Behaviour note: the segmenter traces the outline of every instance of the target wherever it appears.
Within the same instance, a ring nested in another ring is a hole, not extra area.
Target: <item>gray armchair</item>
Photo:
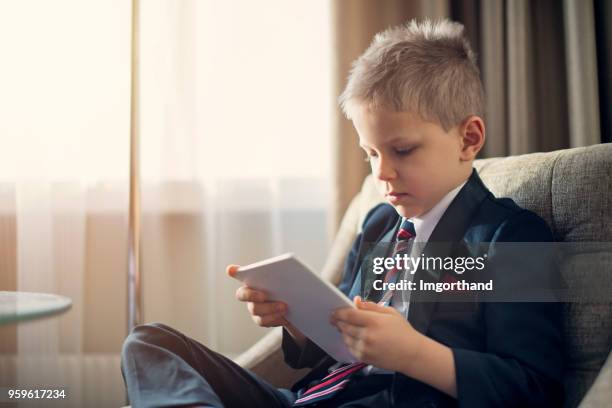
[[[537,213],[549,223],[558,241],[569,242],[612,242],[612,143],[587,147],[475,161],[480,177],[495,195],[511,197],[520,205]],[[612,303],[593,303],[588,297],[577,302],[567,303],[565,310],[566,358],[568,365],[565,379],[566,407],[599,407],[612,406]],[[340,282],[345,258],[368,210],[383,200],[374,187],[372,178],[368,176],[345,214],[321,275],[336,286]],[[281,328],[275,328],[248,350],[237,358],[236,362],[256,372],[277,386],[287,387],[306,372],[292,369],[284,363],[281,347]],[[561,272],[571,288],[579,288],[584,277],[574,272],[587,261],[582,253],[570,256]],[[598,253],[598,261],[590,271],[589,279],[612,279],[612,252]]]

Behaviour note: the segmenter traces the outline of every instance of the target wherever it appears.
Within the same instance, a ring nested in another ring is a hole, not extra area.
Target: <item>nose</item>
[[[394,179],[397,175],[397,174],[392,164],[389,159],[382,156],[382,155],[378,157],[377,164],[373,168],[373,172],[375,177],[382,181],[388,181]]]

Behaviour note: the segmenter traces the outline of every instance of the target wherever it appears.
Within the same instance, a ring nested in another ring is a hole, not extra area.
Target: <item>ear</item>
[[[460,159],[463,161],[470,161],[474,160],[484,144],[485,140],[485,128],[484,121],[478,116],[473,115],[466,118],[459,127],[459,131],[461,139],[461,150]]]

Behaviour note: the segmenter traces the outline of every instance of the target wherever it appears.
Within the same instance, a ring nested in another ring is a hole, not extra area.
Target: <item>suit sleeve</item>
[[[486,329],[485,351],[480,351],[458,348],[452,348],[455,363],[458,407],[561,406],[563,393],[562,382],[563,365],[562,322],[562,304],[553,302],[495,302],[482,302],[483,312],[483,323]],[[521,257],[505,258],[502,251],[494,248],[498,242],[551,242],[553,238],[549,228],[541,218],[528,211],[522,211],[505,221],[497,231],[490,245],[488,262],[495,267],[489,268],[493,281],[508,279],[501,274],[509,273],[520,274],[519,281],[521,285],[537,280],[541,282],[551,277],[542,276],[547,273],[557,273],[551,260],[546,257]]]

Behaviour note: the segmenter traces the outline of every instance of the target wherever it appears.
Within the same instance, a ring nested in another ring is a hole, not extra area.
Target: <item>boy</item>
[[[377,206],[369,212],[347,259],[339,288],[356,303],[356,309],[345,308],[335,311],[330,320],[342,334],[345,344],[361,362],[351,365],[339,364],[283,318],[288,305],[267,300],[265,294],[244,286],[237,289],[236,298],[245,302],[256,323],[264,327],[283,326],[282,345],[286,363],[295,368],[314,368],[289,390],[276,388],[222,356],[163,324],[137,326],[124,343],[122,369],[133,406],[259,406],[266,407],[315,406],[324,407],[360,406],[383,407],[452,406],[475,407],[504,406],[557,406],[561,404],[562,353],[560,309],[556,303],[506,303],[502,302],[464,303],[419,301],[416,292],[408,303],[395,293],[371,291],[372,271],[365,261],[372,243],[384,246],[393,242],[450,243],[490,243],[489,255],[493,261],[499,242],[552,241],[552,235],[542,218],[517,206],[511,199],[496,199],[481,182],[472,164],[485,139],[482,86],[474,56],[464,36],[462,25],[447,21],[412,23],[379,33],[366,51],[354,64],[345,90],[340,99],[344,113],[352,120],[378,186],[388,202]],[[416,271],[414,281],[433,280],[422,271]],[[238,266],[230,264],[227,272],[232,277]],[[362,300],[361,295],[371,299],[382,298],[380,303]],[[433,281],[453,279],[439,274]],[[493,269],[488,277],[494,280],[499,277]]]

